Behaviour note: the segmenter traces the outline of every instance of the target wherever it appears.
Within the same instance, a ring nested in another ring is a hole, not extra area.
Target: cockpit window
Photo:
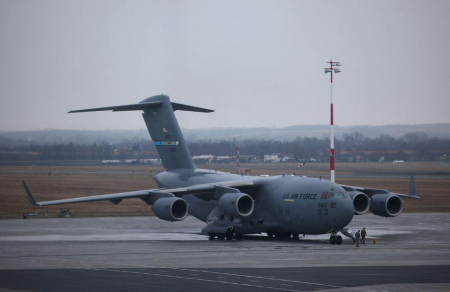
[[[338,192],[336,193],[336,197],[341,198],[345,198],[345,197],[344,193]]]
[[[323,192],[320,199],[327,199],[328,193],[329,192]]]
[[[333,198],[334,196],[334,192],[328,192],[328,194],[327,198],[330,199],[328,198]]]

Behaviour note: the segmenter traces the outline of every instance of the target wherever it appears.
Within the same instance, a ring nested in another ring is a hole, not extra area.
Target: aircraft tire
[[[295,233],[296,234],[292,234],[293,239],[299,239],[299,234]]]
[[[238,240],[242,240],[243,238],[243,234],[240,234],[236,233],[235,235],[235,239]]]
[[[233,240],[233,237],[234,233],[232,229],[233,228],[229,228],[226,233],[225,236],[227,240]]]
[[[217,237],[218,240],[224,240],[225,238],[225,234],[218,234]]]
[[[289,239],[291,236],[291,234],[287,233],[279,233],[275,234],[276,238],[281,239]]]
[[[269,239],[272,239],[274,236],[275,235],[271,232],[268,232],[266,233]]]
[[[330,244],[334,244],[332,245],[336,244],[337,240],[336,236],[332,235],[331,237],[330,235]]]
[[[337,245],[341,245],[343,240],[342,241],[342,237],[338,235],[337,237],[336,235],[336,243]]]
[[[209,240],[215,240],[216,234],[214,233],[209,233]]]

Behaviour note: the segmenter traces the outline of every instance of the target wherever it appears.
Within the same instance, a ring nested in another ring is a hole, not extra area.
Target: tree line
[[[357,158],[369,161],[378,161],[382,156],[387,160],[432,160],[445,159],[446,155],[450,153],[450,139],[444,138],[430,137],[422,132],[408,133],[400,137],[395,137],[388,135],[381,135],[375,138],[369,138],[358,132],[344,134],[341,138],[335,139],[336,159],[343,161],[355,160]],[[89,144],[77,143],[57,143],[40,145],[32,142],[28,144],[21,140],[19,144],[9,138],[7,143],[0,138],[0,160],[4,161],[21,160],[98,160],[159,158],[156,148],[152,141],[143,139],[135,140],[125,140],[119,143],[112,143],[102,142]],[[196,140],[187,142],[190,153],[194,155],[236,156],[236,144],[240,144],[240,156],[250,155],[262,158],[265,154],[292,154],[297,161],[306,160],[311,158],[326,162],[329,158],[330,139],[325,138],[298,137],[289,141],[282,141],[259,139],[250,139],[238,141],[232,140]]]

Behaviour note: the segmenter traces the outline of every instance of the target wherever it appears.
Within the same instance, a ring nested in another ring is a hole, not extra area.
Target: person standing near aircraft
[[[359,230],[355,233],[356,247],[359,247],[359,244],[361,236],[360,230]]]
[[[362,231],[361,230],[362,244],[365,244],[365,239],[367,235],[366,229],[364,227]]]

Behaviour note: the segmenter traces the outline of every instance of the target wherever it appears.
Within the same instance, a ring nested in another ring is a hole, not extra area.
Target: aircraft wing
[[[415,185],[414,177],[415,176],[411,175],[410,180],[409,193],[407,194],[402,194],[390,192],[389,190],[381,189],[368,188],[351,186],[343,185],[341,185],[344,189],[352,191],[358,191],[364,193],[370,198],[374,195],[381,194],[389,194],[398,196],[402,198],[415,199],[419,199],[421,198],[417,196]]]
[[[98,195],[74,198],[39,202],[36,202],[25,181],[22,181],[29,200],[32,205],[37,206],[44,206],[64,204],[89,202],[102,201],[109,201],[115,204],[119,204],[123,199],[140,198],[148,204],[151,205],[158,199],[162,197],[182,197],[183,195],[192,194],[204,199],[211,199],[217,188],[235,188],[241,190],[254,187],[254,182],[253,178],[248,180],[243,180],[206,184],[200,184],[188,187],[167,189],[155,189],[118,193]]]

